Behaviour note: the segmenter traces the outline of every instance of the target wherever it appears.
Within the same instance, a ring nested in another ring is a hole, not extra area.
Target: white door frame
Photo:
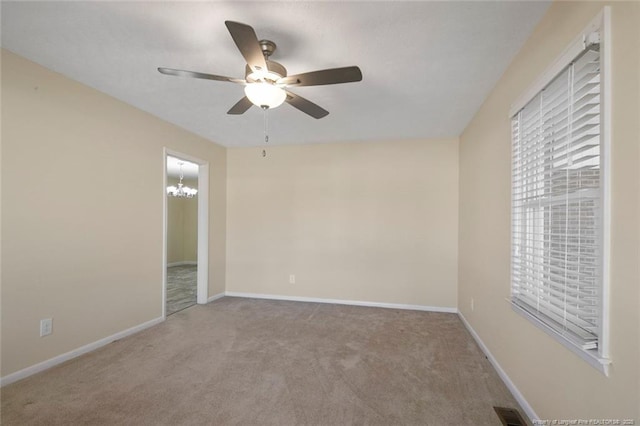
[[[162,265],[163,267],[162,278],[162,317],[166,318],[167,263],[167,234],[168,230],[167,223],[167,195],[166,190],[168,182],[167,177],[167,155],[179,158],[198,164],[198,195],[197,246],[197,304],[206,304],[208,297],[208,268],[209,264],[208,260],[209,240],[208,224],[209,212],[209,163],[206,161],[181,152],[175,151],[165,147],[163,151],[163,251]]]

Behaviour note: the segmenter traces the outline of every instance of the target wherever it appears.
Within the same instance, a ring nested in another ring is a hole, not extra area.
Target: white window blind
[[[602,322],[602,198],[601,94],[600,55],[597,44],[593,44],[580,54],[530,101],[512,117],[512,277],[511,298],[513,305],[531,315],[542,324],[584,350],[597,350]]]

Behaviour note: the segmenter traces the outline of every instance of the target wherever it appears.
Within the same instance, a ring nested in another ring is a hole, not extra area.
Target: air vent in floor
[[[527,426],[527,424],[522,417],[518,411],[518,410],[511,408],[497,407],[493,407],[496,413],[504,426]]]

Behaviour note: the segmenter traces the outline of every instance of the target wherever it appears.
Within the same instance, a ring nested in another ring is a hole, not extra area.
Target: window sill
[[[561,344],[606,376],[609,377],[609,367],[611,364],[611,360],[607,358],[603,358],[599,356],[596,350],[585,350],[573,343],[526,311],[508,300],[513,310],[520,315],[527,319],[540,329],[552,337]]]

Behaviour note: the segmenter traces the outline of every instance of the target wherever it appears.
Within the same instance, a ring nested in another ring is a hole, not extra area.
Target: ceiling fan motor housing
[[[266,62],[268,70],[268,74],[266,75],[266,79],[271,80],[271,82],[276,82],[279,78],[287,76],[287,71],[285,67],[279,63],[267,59]],[[248,81],[254,80],[250,77],[253,72],[251,68],[247,65],[245,68],[245,78]]]
[[[263,40],[265,39],[259,41],[260,47],[264,55],[268,70],[268,73],[265,78],[274,83],[280,78],[287,76],[287,71],[285,67],[279,63],[268,59],[273,53],[277,47],[275,43],[269,40]],[[253,80],[250,76],[253,72],[248,64],[245,68],[245,77],[248,81]]]

